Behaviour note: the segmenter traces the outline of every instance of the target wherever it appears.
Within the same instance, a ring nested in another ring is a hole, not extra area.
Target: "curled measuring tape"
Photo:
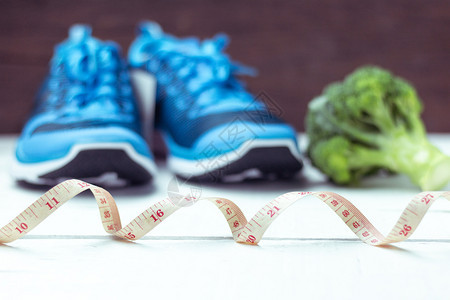
[[[215,204],[225,217],[233,235],[234,240],[240,243],[257,244],[270,224],[288,207],[295,202],[307,196],[313,196],[321,200],[328,205],[363,242],[375,246],[398,242],[409,238],[418,226],[428,209],[436,199],[442,197],[450,201],[450,192],[423,192],[415,196],[405,209],[389,234],[385,238],[357,208],[345,198],[333,192],[293,192],[284,194],[271,201],[257,212],[255,216],[248,222],[239,207],[230,200],[221,198],[206,198],[198,199],[209,201]],[[6,243],[11,242],[25,235],[63,204],[80,193],[88,189],[93,193],[98,205],[103,226],[107,233],[129,240],[137,240],[146,234],[181,207],[175,204],[168,198],[153,205],[139,215],[126,226],[122,227],[117,207],[113,198],[109,192],[99,187],[77,180],[72,179],[59,184],[48,191],[9,223],[0,229],[0,243]]]

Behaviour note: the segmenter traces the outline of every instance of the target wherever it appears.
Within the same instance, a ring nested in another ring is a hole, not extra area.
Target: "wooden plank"
[[[260,74],[258,78],[247,80],[250,88],[255,94],[264,91],[283,109],[282,116],[300,130],[304,130],[303,121],[308,101],[321,92],[324,86],[332,81],[339,80],[358,66],[369,63],[378,64],[391,70],[415,84],[425,104],[424,118],[429,131],[450,132],[450,123],[447,119],[449,87],[450,53],[450,41],[447,37],[450,24],[450,3],[441,1],[425,1],[394,2],[385,0],[368,3],[356,3],[350,0],[338,1],[295,1],[281,3],[267,0],[256,3],[240,1],[172,1],[169,5],[164,1],[62,1],[50,0],[42,2],[1,1],[0,6],[2,16],[0,23],[0,103],[2,107],[0,115],[0,132],[19,132],[29,110],[33,96],[45,73],[54,45],[65,38],[68,27],[75,22],[85,22],[93,25],[96,37],[117,41],[126,51],[134,36],[134,26],[141,19],[153,19],[161,23],[168,32],[177,35],[192,35],[207,37],[221,31],[230,34],[232,41],[229,52],[233,58],[259,68]]]

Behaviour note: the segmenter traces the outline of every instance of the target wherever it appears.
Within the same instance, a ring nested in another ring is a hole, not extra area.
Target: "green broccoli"
[[[373,66],[367,66],[358,69],[340,82],[332,84],[325,88],[323,94],[310,102],[306,119],[306,130],[309,140],[307,152],[313,164],[338,184],[356,184],[362,177],[373,174],[382,169],[395,173],[404,173],[423,190],[435,190],[444,187],[450,180],[450,157],[443,154],[428,141],[423,123],[419,117],[423,107],[414,88],[406,81],[392,75],[387,71]]]

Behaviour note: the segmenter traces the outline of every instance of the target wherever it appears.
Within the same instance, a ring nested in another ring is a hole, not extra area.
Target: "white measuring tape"
[[[398,242],[409,238],[418,226],[428,209],[437,198],[444,198],[450,201],[450,191],[443,192],[423,192],[415,196],[405,209],[389,234],[385,238],[357,208],[345,198],[333,192],[293,192],[284,194],[271,201],[257,212],[255,216],[248,222],[239,207],[230,200],[222,198],[201,198],[215,204],[225,217],[233,235],[234,240],[240,243],[257,244],[270,224],[288,207],[295,202],[307,196],[313,196],[321,200],[328,205],[363,242],[375,246]],[[127,240],[137,240],[146,234],[180,208],[168,198],[153,205],[139,215],[126,226],[122,227],[117,207],[113,198],[109,192],[99,187],[75,179],[64,182],[54,187],[42,196],[9,223],[0,229],[0,243],[8,243],[21,238],[66,202],[80,193],[88,189],[93,193],[98,205],[103,226],[106,232]]]

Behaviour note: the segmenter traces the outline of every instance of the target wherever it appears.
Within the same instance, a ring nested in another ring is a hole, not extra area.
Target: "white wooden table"
[[[313,198],[308,198],[290,208],[268,229],[259,246],[248,246],[234,243],[226,223],[218,210],[211,203],[201,202],[177,212],[143,239],[133,243],[118,240],[106,235],[102,228],[94,198],[87,193],[70,201],[23,239],[7,245],[0,245],[0,299],[92,299],[131,299],[143,297],[153,299],[390,299],[448,299],[450,292],[450,204],[443,200],[436,202],[410,240],[388,247],[371,247],[356,239],[354,235],[326,205]],[[233,200],[249,218],[262,206],[277,196],[289,191],[334,191],[351,200],[373,223],[382,233],[387,234],[408,202],[420,191],[403,176],[367,179],[359,187],[349,188],[337,187],[327,182],[316,170],[306,165],[301,180],[285,182],[260,182],[240,184],[202,185],[202,196],[219,196]],[[15,144],[15,136],[0,136],[0,226],[5,225],[45,191],[20,187],[9,177],[7,169]],[[167,188],[172,176],[161,162],[160,171],[153,185],[122,190],[110,190],[117,202],[124,225],[153,203],[167,196]],[[430,135],[433,143],[450,155],[450,134]]]

